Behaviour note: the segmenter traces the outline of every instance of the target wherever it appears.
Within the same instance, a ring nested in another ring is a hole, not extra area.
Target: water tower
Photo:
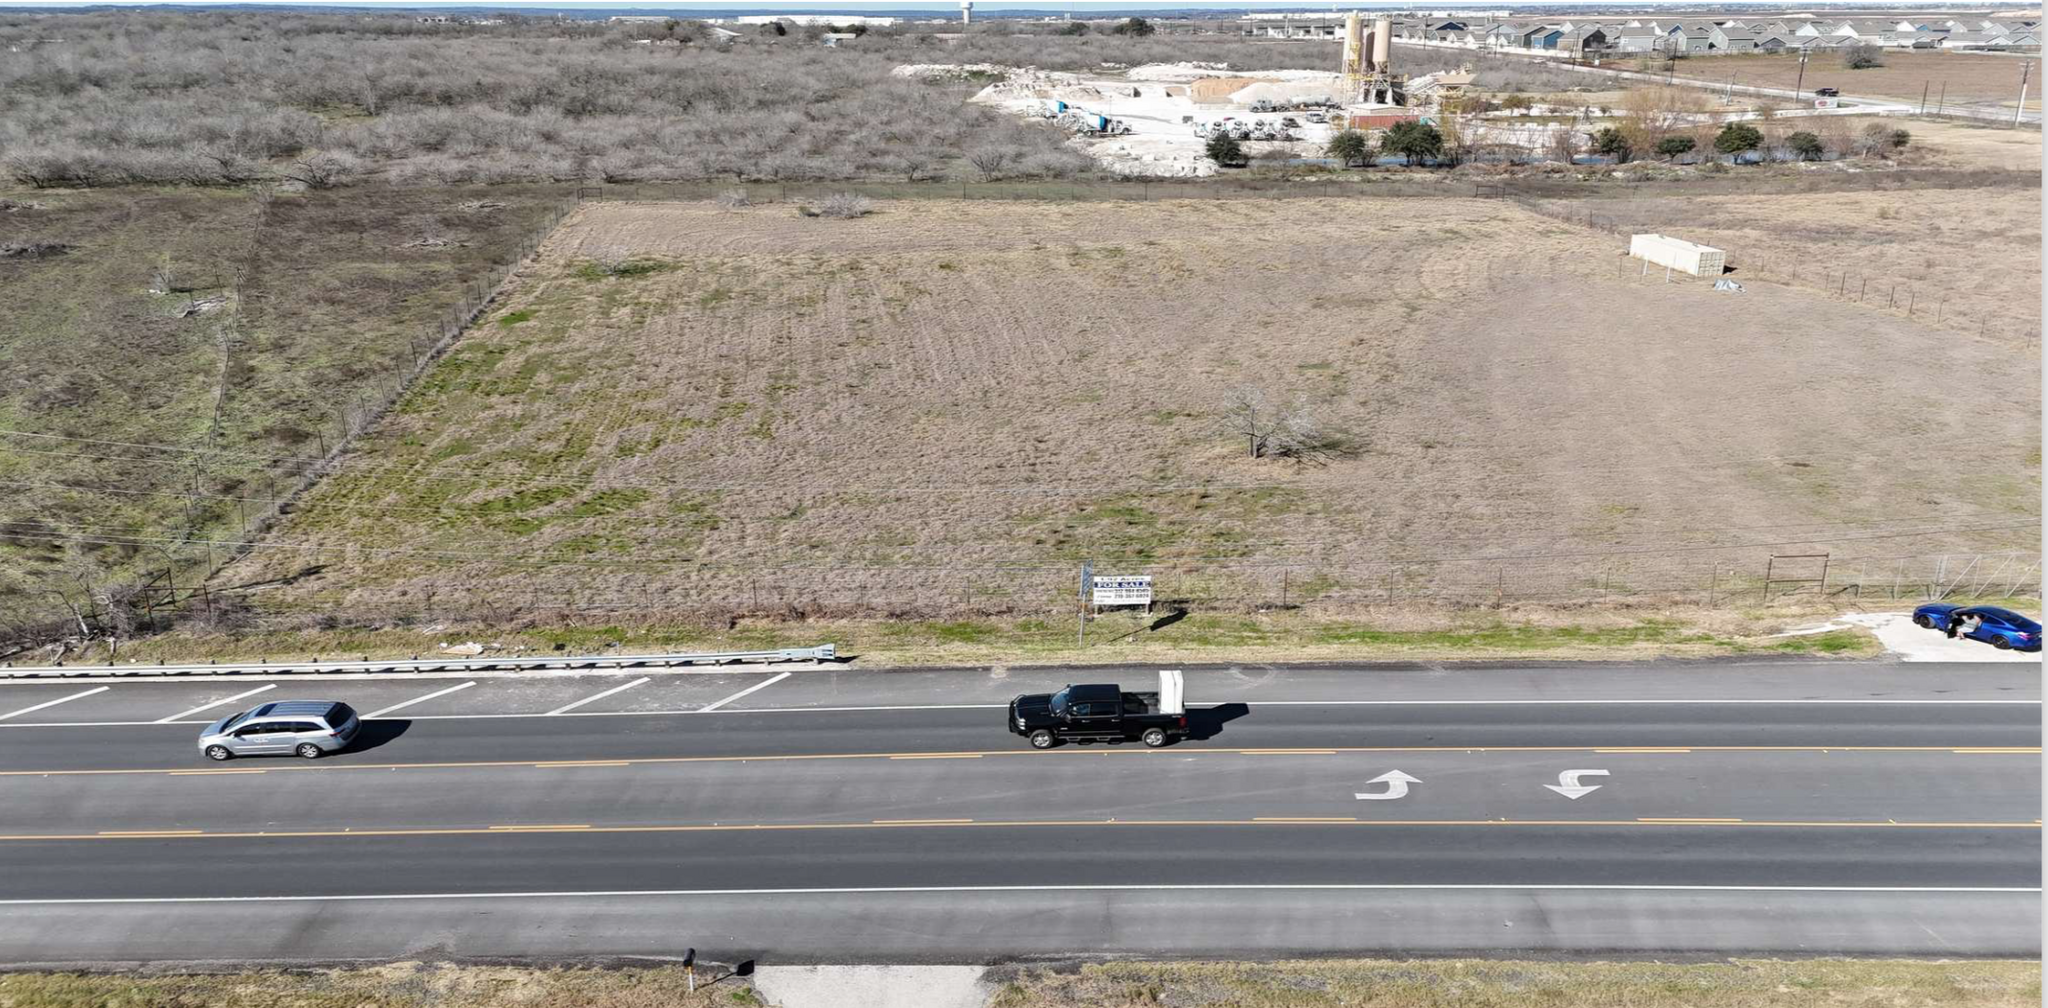
[[[960,0],[962,25],[970,24],[973,6],[973,0]]]

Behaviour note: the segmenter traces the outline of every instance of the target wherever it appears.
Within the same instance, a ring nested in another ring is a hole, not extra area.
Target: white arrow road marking
[[[1412,783],[1422,783],[1419,779],[1398,770],[1394,770],[1370,780],[1367,784],[1388,783],[1388,790],[1383,793],[1355,793],[1355,798],[1362,800],[1389,800],[1403,798],[1408,792],[1408,785]]]
[[[1602,785],[1581,785],[1580,778],[1587,776],[1610,776],[1609,771],[1602,769],[1575,769],[1561,772],[1558,776],[1559,784],[1543,786],[1570,799],[1575,800],[1600,788]]]

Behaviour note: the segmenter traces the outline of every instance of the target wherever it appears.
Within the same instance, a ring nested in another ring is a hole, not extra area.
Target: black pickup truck
[[[1164,746],[1188,733],[1188,720],[1177,695],[1164,705],[1158,692],[1126,692],[1114,684],[1069,685],[1055,693],[1018,695],[1008,704],[1008,723],[1011,733],[1028,738],[1033,748],[1048,749],[1068,739],[1084,743],[1099,741],[1115,743],[1136,739],[1153,748]]]

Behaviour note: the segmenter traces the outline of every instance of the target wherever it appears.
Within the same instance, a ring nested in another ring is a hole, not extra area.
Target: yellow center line
[[[1960,748],[1952,749],[1951,752],[1959,754],[2033,754],[2042,752],[2037,748],[2011,747],[1983,747],[1981,748]]]
[[[1640,817],[1637,821],[1647,823],[1740,823],[1745,821],[1737,818],[1691,817]],[[1895,821],[1887,820],[1887,824],[1895,824]]]
[[[170,771],[169,775],[217,775],[240,774],[261,774],[269,772],[263,769],[233,769],[231,770],[186,770]]]
[[[658,833],[845,830],[912,828],[1060,828],[1089,826],[1174,828],[1320,824],[1336,827],[1493,827],[1712,828],[2040,829],[2040,821],[2015,822],[1825,821],[1756,821],[1737,819],[1689,818],[1615,820],[1368,820],[1336,818],[1276,817],[1228,820],[1055,820],[981,821],[969,819],[882,820],[805,823],[736,824],[723,823],[598,826],[569,824],[499,825],[484,827],[450,827],[284,831],[203,832],[196,830],[103,831],[91,834],[0,835],[0,842],[107,840],[143,838],[245,839],[309,839],[420,836],[462,836],[557,832],[618,833]]]
[[[1281,755],[1547,753],[1832,753],[1926,753],[1987,752],[2040,755],[2042,747],[2016,747],[1965,751],[1952,746],[1869,746],[1755,745],[1670,748],[1564,746],[1522,746],[1488,747],[1458,746],[1338,747],[1319,749],[1181,748],[1166,750],[1135,748],[1105,748],[1047,752],[1028,749],[921,753],[858,753],[659,757],[582,761],[547,761],[560,765],[651,765],[717,763],[757,763],[914,758],[970,758],[989,757],[1056,758],[1092,755],[1140,757],[1170,753],[1179,756]],[[453,761],[383,764],[320,761],[312,765],[295,765],[267,768],[283,772],[340,772],[370,770],[530,768],[539,764],[529,760]],[[163,768],[18,770],[0,771],[0,777],[105,776],[194,773],[191,768]]]
[[[533,763],[532,767],[539,768],[599,767],[629,766],[631,761],[555,761],[556,762]]]
[[[1288,822],[1305,823],[1323,823],[1354,822],[1358,821],[1356,817],[1254,817],[1253,822],[1265,822],[1284,823]]]

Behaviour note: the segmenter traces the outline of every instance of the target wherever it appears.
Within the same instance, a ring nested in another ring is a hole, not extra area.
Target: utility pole
[[[2018,104],[2015,111],[2014,127],[2016,128],[2021,125],[2031,68],[2033,61],[2023,61],[2022,68],[2022,79]]]
[[[1944,81],[1937,100],[1937,108],[1935,113],[1938,117],[1945,107],[1945,101],[1946,81]]]
[[[1809,50],[1802,48],[1799,54],[1798,68],[1798,75],[1794,90],[1796,99],[1803,97],[1803,77],[1810,54]]]
[[[1926,102],[1931,84],[1931,82],[1923,82],[1923,95],[1919,110],[1920,114],[1925,114],[1926,110]]]

